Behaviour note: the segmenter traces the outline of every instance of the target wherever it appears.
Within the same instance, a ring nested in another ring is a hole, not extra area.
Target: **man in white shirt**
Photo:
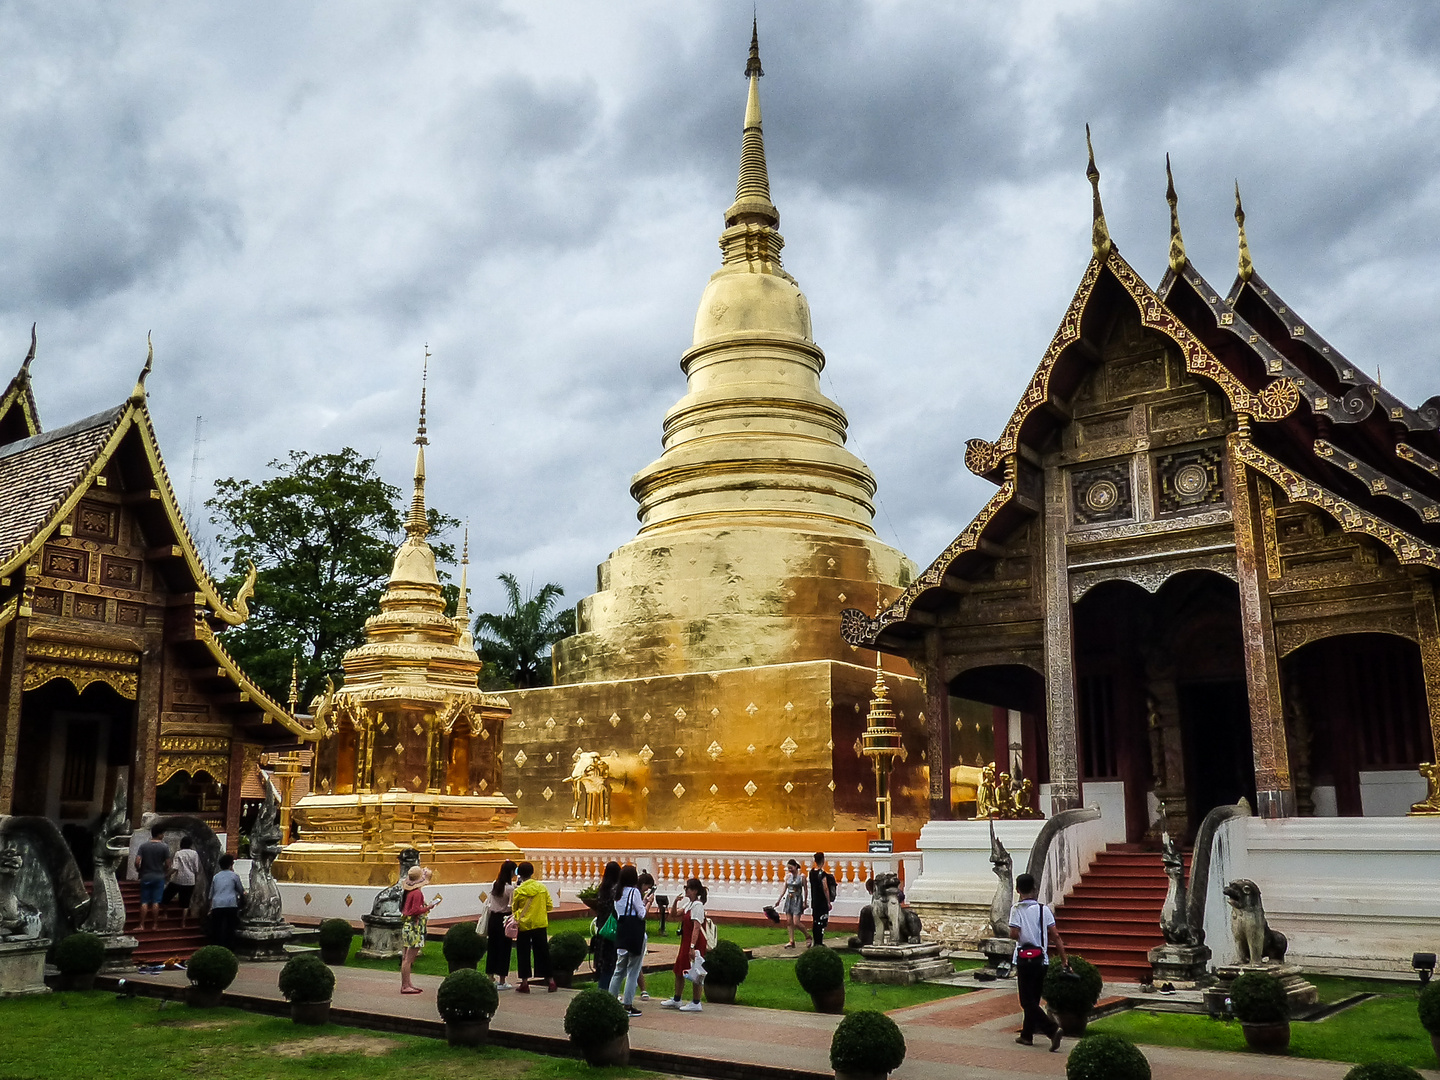
[[[1015,878],[1015,889],[1021,900],[1012,908],[1009,918],[1009,935],[1016,943],[1013,955],[1020,1001],[1024,1015],[1021,1032],[1015,1041],[1022,1045],[1033,1045],[1033,1034],[1037,1028],[1049,1037],[1051,1051],[1059,1050],[1062,1034],[1059,1025],[1039,1006],[1049,960],[1049,949],[1053,946],[1058,952],[1062,964],[1068,964],[1064,943],[1056,929],[1053,910],[1037,901],[1038,888],[1033,876],[1027,873]]]

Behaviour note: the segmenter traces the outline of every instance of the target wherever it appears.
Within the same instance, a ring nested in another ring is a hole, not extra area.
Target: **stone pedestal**
[[[402,951],[401,934],[403,920],[399,918],[368,915],[361,916],[364,927],[362,947],[358,954],[361,959],[387,959],[400,956]]]
[[[1153,973],[1153,982],[1157,987],[1170,982],[1177,989],[1196,989],[1207,985],[1215,980],[1206,972],[1213,952],[1205,945],[1194,946],[1165,944],[1150,949],[1147,954]]]
[[[1293,965],[1272,965],[1229,965],[1217,967],[1215,973],[1216,983],[1204,991],[1204,1001],[1208,1012],[1214,1016],[1224,1016],[1226,1012],[1225,1005],[1232,983],[1242,974],[1253,972],[1263,972],[1279,979],[1286,992],[1292,1019],[1299,1018],[1318,1003],[1318,990],[1301,975],[1299,968]]]
[[[1010,938],[990,937],[979,941],[978,950],[985,955],[987,968],[996,969],[1002,964],[1009,964],[1013,962],[1016,941]]]
[[[288,958],[285,947],[293,938],[294,928],[288,923],[247,924],[242,922],[236,931],[233,950],[239,958],[254,961],[282,961]]]
[[[0,940],[0,998],[46,993],[50,992],[44,980],[46,953],[52,941],[47,937],[17,940]]]
[[[135,937],[122,934],[106,934],[101,936],[105,946],[105,958],[98,973],[107,975],[131,973],[135,968],[133,953],[139,943]]]
[[[909,985],[930,979],[954,975],[953,964],[940,956],[941,946],[937,944],[913,944],[909,945],[871,945],[860,949],[862,959],[851,968],[850,979],[862,983],[880,983],[898,985]]]

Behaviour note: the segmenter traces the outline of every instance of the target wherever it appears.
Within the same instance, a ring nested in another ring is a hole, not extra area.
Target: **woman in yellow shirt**
[[[515,945],[519,982],[516,989],[521,993],[529,993],[533,959],[533,974],[538,980],[546,982],[549,992],[556,992],[557,985],[551,974],[548,946],[548,915],[555,905],[546,885],[534,878],[534,865],[527,861],[520,864],[516,870],[520,881],[511,897],[512,913],[518,929]]]

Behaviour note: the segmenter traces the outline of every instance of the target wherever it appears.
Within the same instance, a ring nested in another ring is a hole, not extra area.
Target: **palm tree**
[[[497,575],[507,594],[508,610],[501,613],[482,613],[475,619],[474,630],[479,654],[487,666],[484,676],[492,688],[525,688],[550,684],[553,679],[549,659],[553,643],[575,632],[575,609],[553,610],[564,593],[560,584],[548,583],[532,596],[523,598],[515,576],[508,572]]]

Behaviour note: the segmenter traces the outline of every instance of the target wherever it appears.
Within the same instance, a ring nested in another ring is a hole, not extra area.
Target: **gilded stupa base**
[[[381,888],[394,884],[399,853],[409,846],[421,851],[421,864],[434,870],[433,886],[492,882],[505,859],[523,860],[523,852],[507,837],[518,811],[505,796],[455,796],[397,791],[382,794],[305,796],[296,806],[293,814],[301,829],[301,839],[286,846],[274,865],[275,880],[283,885],[308,884]]]

